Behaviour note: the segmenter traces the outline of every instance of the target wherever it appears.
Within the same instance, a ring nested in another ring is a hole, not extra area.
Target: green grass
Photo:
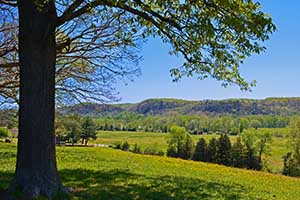
[[[135,143],[139,144],[142,148],[146,148],[151,146],[155,146],[160,149],[165,150],[166,150],[167,146],[166,140],[167,134],[162,133],[142,132],[135,132],[115,131],[100,131],[102,132],[98,132],[97,137],[99,138],[95,141],[92,141],[92,143],[109,144],[113,144],[113,145],[127,141],[129,144],[134,145]]]
[[[98,132],[98,139],[92,143],[109,144],[113,144],[113,145],[127,141],[133,146],[136,143],[140,145],[142,149],[149,147],[154,147],[160,150],[166,151],[167,147],[166,138],[167,140],[167,134],[163,133],[139,132],[107,131],[102,131]],[[282,157],[288,152],[287,145],[287,139],[284,137],[277,137],[273,136],[273,142],[271,148],[271,155],[265,158],[267,160],[267,164],[271,171],[275,173],[279,173],[283,168],[283,161]],[[200,137],[204,137],[207,141],[213,137],[219,137],[216,135],[192,135],[193,140],[196,144]],[[276,135],[280,135],[278,132],[284,131],[282,133],[286,134],[284,129],[268,129]],[[234,136],[230,136],[231,140],[234,141],[236,137]]]
[[[274,199],[283,200],[295,200],[300,199],[300,180],[282,176],[259,172],[243,170],[225,167],[217,165],[163,157],[140,155],[107,148],[87,147],[59,147],[57,150],[57,156],[59,171],[62,180],[66,186],[71,187],[76,191],[72,194],[72,199],[97,200],[130,200],[147,199],[166,200],[170,199],[179,200],[189,199],[214,200],[270,200]],[[6,188],[13,175],[16,153],[16,144],[0,144],[0,188]]]
[[[117,131],[99,131],[97,135],[98,138],[94,141],[91,142],[93,143],[97,143],[110,145],[110,144],[114,145],[120,143],[122,143],[126,141],[133,145],[136,143],[140,145],[143,149],[144,148],[155,146],[160,149],[166,151],[167,147],[167,140],[168,134],[164,133],[143,132],[139,132]],[[204,137],[208,140],[212,138],[213,137],[219,137],[216,135],[213,134],[209,135],[192,135],[192,138],[195,143],[199,140],[200,137]]]

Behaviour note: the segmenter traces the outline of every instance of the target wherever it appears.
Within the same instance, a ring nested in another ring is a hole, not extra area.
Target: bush
[[[134,153],[138,153],[138,154],[142,153],[140,146],[136,143],[134,146],[133,151]]]
[[[245,149],[244,145],[243,145],[240,137],[238,137],[235,143],[232,145],[231,154],[232,157],[231,164],[233,167],[244,168],[245,166]]]
[[[262,168],[262,163],[258,156],[255,155],[255,150],[253,149],[248,149],[250,148],[246,149],[246,152],[245,165],[247,169],[257,170],[261,170]]]
[[[9,130],[8,129],[4,127],[0,127],[0,138],[5,138],[9,136]]]
[[[150,146],[148,147],[144,150],[144,154],[149,155],[156,155],[163,156],[164,154],[164,152],[158,149],[158,148],[154,146]]]
[[[190,159],[192,158],[194,151],[193,153],[194,149],[194,144],[192,140],[192,139],[188,133],[186,136],[185,142],[184,144],[181,158],[186,159]]]
[[[212,138],[209,142],[207,149],[207,158],[208,162],[215,163],[217,163],[218,159],[218,140],[216,138]]]
[[[7,138],[5,139],[5,143],[11,143],[13,141]]]
[[[284,161],[284,165],[283,174],[286,175],[297,177],[299,177],[300,175],[300,118],[298,117],[294,117],[290,122],[290,127],[289,125],[290,130],[289,135],[289,141],[288,143],[289,147],[292,151],[293,152],[289,152],[286,156],[283,157]]]
[[[177,126],[172,126],[170,130],[170,132],[169,137],[167,142],[168,144],[168,155],[171,157],[177,157],[184,158],[184,152],[186,141],[187,134],[185,128]]]
[[[299,158],[296,156],[291,152],[287,153],[284,157],[283,156],[284,162],[283,174],[289,176],[296,177],[300,177],[300,167]]]
[[[218,146],[217,150],[218,160],[217,160],[219,164],[224,164],[222,165],[230,166],[231,164],[231,142],[227,134],[224,135],[222,134],[218,141]]]
[[[198,161],[206,162],[208,161],[207,154],[207,144],[204,138],[200,138],[196,145],[195,151],[193,156],[193,160]]]
[[[170,157],[177,157],[177,151],[175,147],[173,146],[172,146],[168,148],[167,152],[167,156]]]
[[[128,151],[130,149],[130,145],[127,141],[123,143],[122,148],[123,151]]]
[[[115,145],[115,149],[122,149],[122,143],[118,143]]]
[[[91,139],[95,140],[97,137],[96,129],[96,125],[92,118],[88,117],[87,118],[86,117],[81,125],[81,131],[80,136],[82,140],[82,144],[83,144],[87,145],[89,140]]]
[[[157,155],[160,156],[164,156],[165,154],[165,152],[161,150],[157,152]]]

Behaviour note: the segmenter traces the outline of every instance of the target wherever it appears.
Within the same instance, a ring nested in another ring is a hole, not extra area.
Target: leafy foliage
[[[187,134],[185,128],[177,126],[172,126],[170,132],[169,137],[167,142],[168,144],[167,156],[174,157],[178,157],[184,159],[188,159],[192,158],[194,147],[193,141],[192,140],[189,134]]]
[[[260,100],[250,99],[237,99],[215,100],[192,101],[176,99],[167,99],[163,98],[161,99],[148,99],[139,103],[129,104],[98,104],[92,103],[80,104],[68,107],[62,109],[63,112],[69,114],[80,114],[92,116],[114,116],[119,117],[125,114],[130,115],[130,114],[151,115],[166,115],[169,113],[177,113],[181,115],[209,114],[229,114],[241,116],[250,115],[270,115],[269,117],[277,115],[277,119],[273,119],[273,126],[277,123],[279,123],[280,116],[297,115],[300,111],[300,98],[269,98]],[[259,122],[253,120],[252,124],[257,126],[264,125],[265,122],[257,119]],[[269,119],[271,124],[271,119]]]
[[[219,162],[218,161],[218,140],[216,138],[212,138],[209,142],[207,151],[208,157],[208,162],[215,163]]]
[[[95,124],[91,118],[87,117],[83,122],[82,125],[81,136],[80,136],[82,140],[82,144],[83,142],[86,146],[87,145],[89,140],[92,139],[96,139],[97,137]]]
[[[193,155],[193,159],[194,161],[198,161],[207,162],[208,160],[208,152],[206,140],[204,138],[200,138],[196,145],[194,154]]]
[[[9,136],[9,130],[8,129],[4,127],[0,127],[0,138],[4,138]]]
[[[246,151],[244,146],[240,137],[238,137],[236,141],[232,146],[231,155],[232,153],[231,160],[232,164],[234,167],[241,168],[245,167],[245,156]]]
[[[222,134],[218,141],[218,153],[217,151],[218,159],[218,163],[225,165],[232,165],[231,160],[231,142],[228,136],[229,135],[224,135]]]
[[[288,145],[291,151],[292,152],[288,152],[283,158],[284,161],[283,174],[291,176],[294,176],[299,177],[300,175],[300,118],[298,117],[296,117],[292,119],[290,125],[290,129]]]
[[[258,155],[258,159],[261,161],[262,160],[262,156],[263,154],[268,155],[270,151],[270,146],[272,142],[272,134],[268,131],[262,130],[248,129],[242,132],[242,138],[249,152],[253,152],[253,153]]]
[[[190,135],[188,133],[185,140],[184,148],[183,149],[182,158],[187,159],[191,159],[194,153],[194,144],[192,139]]]
[[[80,130],[80,126],[75,122],[70,122],[72,123],[68,124],[68,129],[67,129],[68,131],[66,137],[67,140],[73,144],[71,145],[73,145],[79,141],[81,134]]]
[[[122,145],[121,149],[124,151],[128,151],[130,149],[130,145],[126,140]]]

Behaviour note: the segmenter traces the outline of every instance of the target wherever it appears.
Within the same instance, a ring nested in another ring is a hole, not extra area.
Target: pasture
[[[100,131],[97,135],[97,140],[91,142],[93,143],[97,143],[111,145],[115,145],[119,143],[122,143],[126,141],[133,147],[135,143],[141,146],[142,150],[148,147],[158,148],[156,149],[166,151],[167,149],[167,140],[168,134],[164,133],[140,132],[134,132],[112,131]],[[268,155],[265,159],[267,167],[270,170],[275,173],[277,173],[281,171],[283,167],[283,161],[282,156],[286,154],[289,151],[287,147],[286,130],[284,129],[270,129],[274,134],[271,149],[270,155]],[[195,144],[199,139],[199,138],[204,137],[207,141],[213,137],[220,137],[214,134],[210,134],[208,135],[192,135],[192,138]],[[230,136],[233,143],[237,136]]]
[[[57,156],[59,172],[62,180],[65,185],[74,189],[70,199],[79,200],[79,199],[90,200],[100,199],[125,200],[153,199],[160,200],[172,199],[177,200],[189,199],[214,200],[295,200],[300,199],[300,181],[297,179],[267,173],[237,169],[211,164],[157,156],[140,155],[107,148],[91,147],[57,147]],[[0,143],[0,189],[7,188],[12,177],[15,165],[16,149],[16,145]]]

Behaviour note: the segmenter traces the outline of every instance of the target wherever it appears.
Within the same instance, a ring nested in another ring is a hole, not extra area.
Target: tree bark
[[[19,20],[19,50],[20,72],[19,130],[17,156],[15,176],[10,186],[10,191],[19,190],[28,198],[32,199],[40,195],[48,197],[50,199],[57,191],[63,189],[58,175],[56,161],[54,124],[55,106],[55,74],[56,48],[55,33],[57,16],[54,1],[18,0]]]

